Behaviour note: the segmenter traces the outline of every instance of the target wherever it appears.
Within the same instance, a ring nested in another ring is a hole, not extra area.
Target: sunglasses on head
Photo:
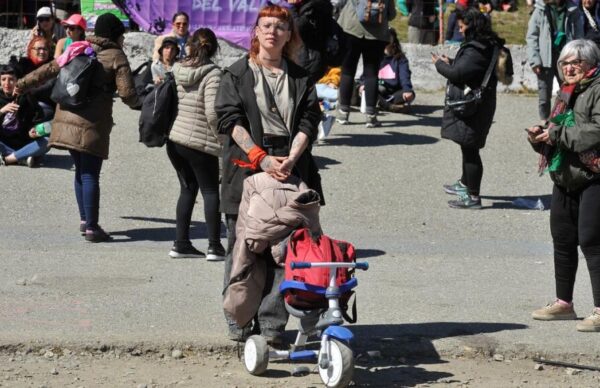
[[[40,22],[46,22],[51,20],[51,18],[49,17],[40,17],[36,19]]]

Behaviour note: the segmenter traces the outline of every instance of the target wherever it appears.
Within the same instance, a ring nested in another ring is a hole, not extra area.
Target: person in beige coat
[[[210,261],[224,261],[225,250],[220,241],[220,233],[221,215],[219,211],[219,159],[222,148],[217,136],[217,118],[214,107],[214,102],[221,78],[222,72],[211,60],[218,48],[217,39],[213,31],[207,28],[201,28],[194,33],[187,43],[189,55],[181,62],[174,64],[172,71],[177,85],[178,101],[178,112],[167,142],[167,153],[177,173],[181,187],[176,209],[176,238],[169,254],[170,258],[205,258]],[[193,246],[190,239],[190,230],[191,218],[199,189],[203,197],[205,221],[208,233],[208,249],[206,255]]]
[[[100,189],[99,178],[103,160],[108,158],[109,152],[110,135],[113,124],[112,110],[113,106],[113,96],[116,91],[124,103],[132,107],[139,106],[139,100],[135,90],[130,66],[122,48],[125,29],[122,23],[115,15],[107,13],[102,15],[97,19],[94,36],[86,38],[94,50],[100,65],[94,75],[92,88],[97,91],[86,104],[76,109],[68,110],[57,106],[49,142],[50,147],[69,150],[75,165],[75,192],[80,214],[79,230],[88,242],[102,242],[110,240],[110,236],[98,225],[99,215]],[[52,78],[56,78],[61,68],[56,59],[29,74],[17,83],[18,93],[24,93]]]

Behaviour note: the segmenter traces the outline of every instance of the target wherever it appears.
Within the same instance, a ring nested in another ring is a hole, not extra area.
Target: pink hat
[[[77,26],[81,28],[84,32],[87,28],[87,24],[86,21],[81,14],[73,14],[67,19],[63,21],[62,22],[63,25],[68,26]]]

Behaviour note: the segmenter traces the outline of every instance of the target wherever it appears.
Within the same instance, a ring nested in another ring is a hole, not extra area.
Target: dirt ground
[[[288,363],[271,362],[265,375],[256,378],[247,373],[237,355],[230,352],[211,351],[197,352],[176,350],[168,354],[163,353],[141,354],[137,352],[122,353],[118,350],[72,352],[67,349],[41,349],[9,352],[0,355],[0,387],[129,387],[140,388],[163,387],[316,387],[323,386],[314,365],[307,364],[315,371],[305,376],[293,377],[291,371],[294,366]],[[512,360],[496,358],[482,358],[470,359],[455,357],[433,360],[385,359],[374,355],[358,354],[352,386],[375,387],[430,387],[435,386],[458,387],[595,387],[600,386],[600,372],[537,365],[533,360]]]

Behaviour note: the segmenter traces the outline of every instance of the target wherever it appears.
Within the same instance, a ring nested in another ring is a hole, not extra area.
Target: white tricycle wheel
[[[244,364],[248,372],[253,375],[261,375],[266,371],[269,360],[269,349],[265,338],[259,335],[253,335],[246,340],[244,348]]]
[[[352,381],[354,369],[354,361],[353,352],[349,346],[346,343],[333,339],[329,341],[330,345],[330,352],[329,356],[330,362],[328,368],[322,368],[319,365],[319,372],[321,379],[326,386],[326,387],[335,388],[345,387]]]

